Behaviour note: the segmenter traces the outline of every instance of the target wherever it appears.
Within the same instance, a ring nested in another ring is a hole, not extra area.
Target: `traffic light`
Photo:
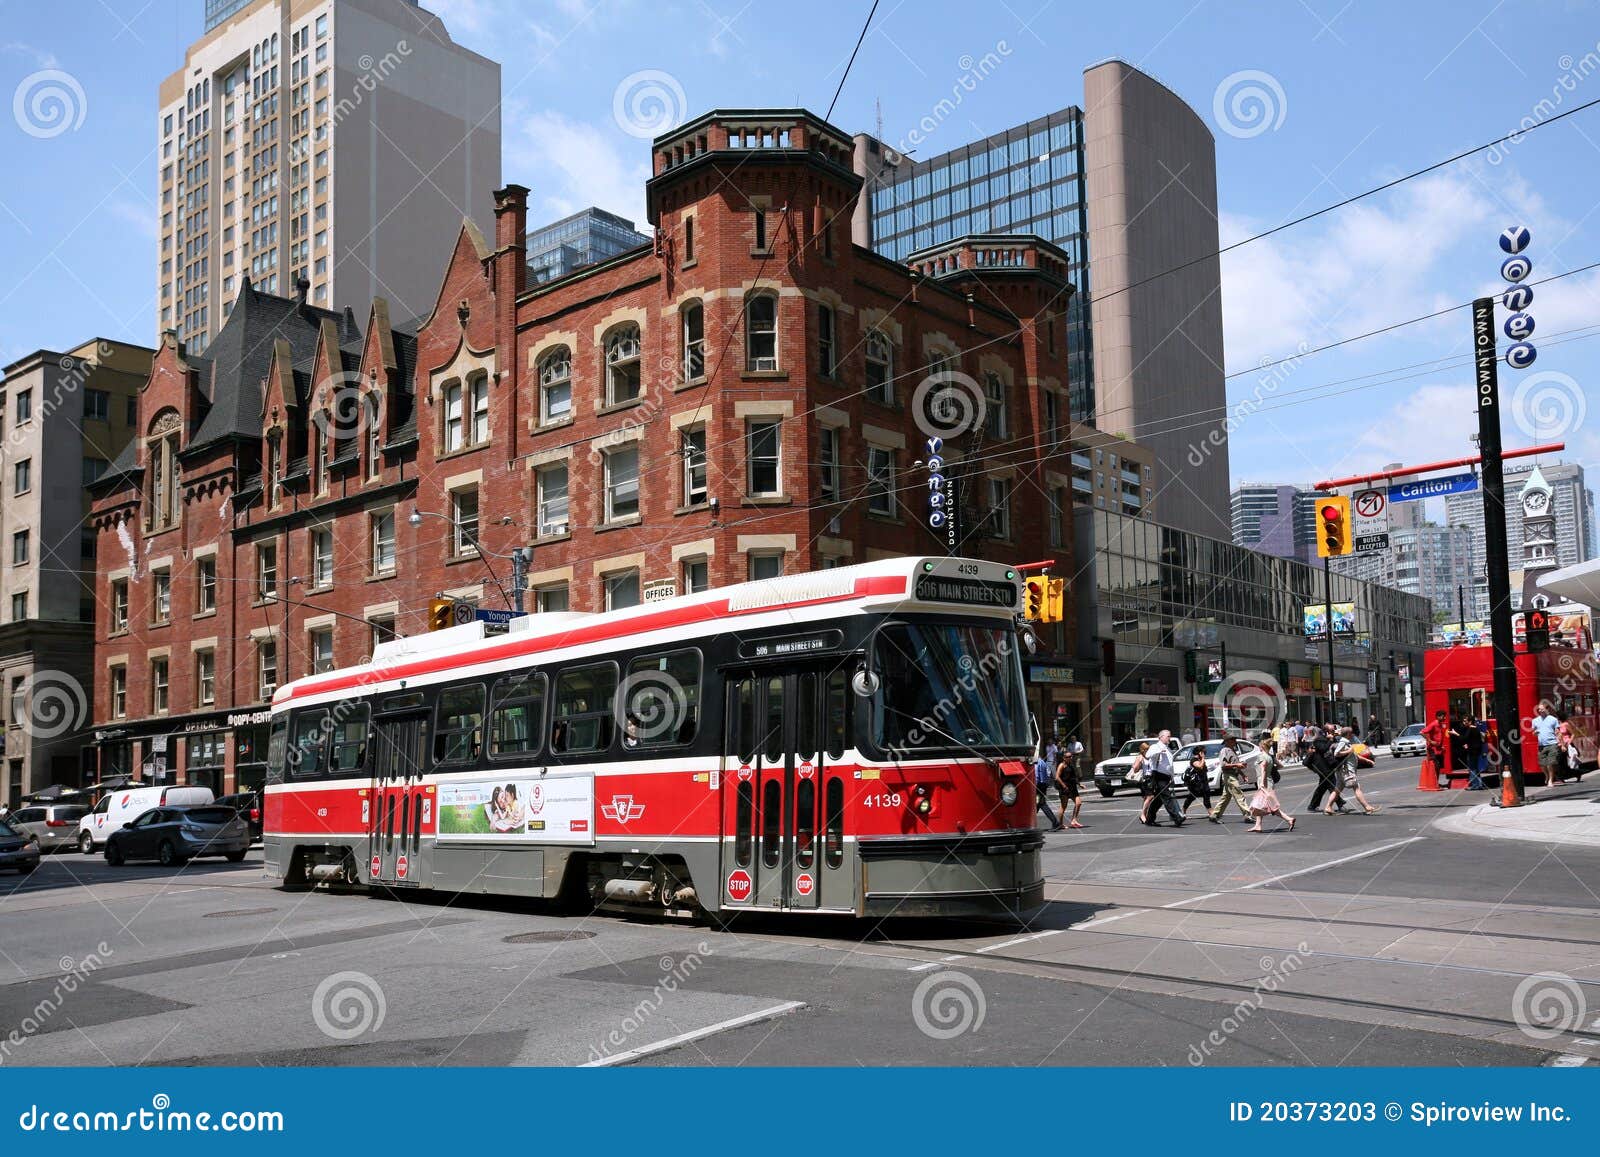
[[[429,630],[434,631],[446,629],[455,625],[454,617],[455,605],[454,599],[435,598],[429,601]]]
[[[1350,498],[1342,495],[1330,495],[1317,500],[1318,537],[1318,555],[1323,558],[1342,557],[1353,553],[1353,541],[1350,514]]]
[[[1025,618],[1036,623],[1046,621],[1048,598],[1048,579],[1042,576],[1025,578]]]
[[[1065,613],[1066,582],[1064,578],[1051,578],[1047,580],[1046,621],[1053,622],[1065,622]]]
[[[1528,611],[1526,615],[1525,629],[1526,649],[1528,653],[1542,652],[1548,649],[1550,642],[1549,612],[1541,608],[1535,608]]]

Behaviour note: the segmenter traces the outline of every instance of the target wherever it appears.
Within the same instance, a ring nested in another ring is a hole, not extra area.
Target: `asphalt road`
[[[1363,781],[1379,815],[1304,815],[1310,776],[1292,771],[1279,795],[1301,818],[1296,829],[1249,835],[1240,819],[1150,830],[1135,825],[1136,797],[1086,798],[1083,829],[1047,836],[1048,904],[1028,922],[745,920],[726,933],[687,924],[560,916],[537,904],[477,898],[408,899],[279,891],[262,874],[258,851],[244,863],[111,868],[98,858],[54,855],[30,878],[0,877],[0,1062],[14,1064],[954,1064],[1600,1064],[1600,861],[1600,850],[1505,843],[1431,829],[1442,809],[1468,807],[1484,797],[1415,792],[1417,764],[1385,761]],[[1567,1004],[1534,1001],[1533,984],[1557,985]],[[1594,780],[1554,789],[1560,796],[1594,798]]]

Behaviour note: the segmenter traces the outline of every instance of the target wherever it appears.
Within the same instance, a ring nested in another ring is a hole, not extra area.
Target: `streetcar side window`
[[[604,663],[591,666],[565,670],[557,677],[554,701],[554,717],[551,733],[551,751],[557,753],[594,752],[606,750],[611,746],[615,723],[613,709],[618,680],[618,669],[616,663]]]
[[[762,854],[764,867],[775,868],[779,865],[781,853],[782,815],[782,782],[777,776],[767,779],[763,787],[762,810]]]
[[[287,715],[281,715],[273,719],[269,736],[267,782],[275,784],[284,782],[288,744],[289,720]]]
[[[547,678],[543,673],[504,677],[494,684],[491,697],[490,756],[494,758],[531,754],[538,749],[543,725]]]
[[[843,842],[844,788],[843,780],[837,776],[831,776],[828,781],[825,794],[825,824],[824,851],[826,865],[830,868],[839,868],[843,862]]]
[[[783,757],[783,724],[784,708],[783,677],[773,676],[766,680],[765,689],[764,752],[768,763],[778,763]]]
[[[481,683],[448,687],[441,691],[436,709],[434,760],[440,763],[457,763],[475,761],[481,750],[484,689]]]
[[[326,745],[331,726],[326,708],[312,708],[295,713],[290,726],[291,745],[286,756],[290,778],[297,779],[321,778],[326,772]]]
[[[749,867],[752,857],[752,836],[753,784],[748,780],[742,780],[738,783],[736,799],[735,859],[738,866]]]
[[[848,744],[848,725],[850,706],[848,690],[848,675],[843,669],[829,673],[826,690],[827,734],[827,754],[832,758],[841,758]]]
[[[814,777],[800,780],[796,790],[795,848],[796,866],[803,869],[811,869],[815,856],[815,833],[816,797]]]
[[[796,744],[797,754],[809,758],[819,753],[819,724],[817,698],[817,676],[811,672],[803,672],[798,677]]]
[[[693,743],[698,728],[702,661],[700,652],[693,648],[658,656],[642,656],[630,662],[624,688],[623,744],[625,748],[647,748]]]
[[[738,699],[736,707],[737,733],[734,751],[741,764],[749,764],[753,762],[757,747],[756,685],[753,678],[746,677],[739,682],[737,691]]]
[[[361,702],[352,709],[335,708],[333,715],[333,727],[330,739],[330,773],[336,776],[358,774],[364,768],[368,730],[369,707],[367,703]]]

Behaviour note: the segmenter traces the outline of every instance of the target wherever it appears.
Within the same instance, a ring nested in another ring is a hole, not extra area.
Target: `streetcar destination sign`
[[[918,576],[915,588],[915,597],[920,600],[957,603],[1010,608],[1015,607],[1018,599],[1018,587],[1015,583],[930,575]]]
[[[1440,496],[1470,492],[1479,488],[1478,476],[1470,471],[1431,479],[1392,484],[1388,488],[1388,498],[1390,502],[1415,501]]]

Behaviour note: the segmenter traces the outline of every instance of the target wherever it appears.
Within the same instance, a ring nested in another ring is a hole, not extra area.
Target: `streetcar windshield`
[[[1027,748],[1031,742],[1020,660],[1014,632],[1006,628],[960,624],[895,623],[884,627],[876,636],[872,662],[880,683],[872,699],[873,738],[881,751],[959,750],[961,743],[977,747]]]

